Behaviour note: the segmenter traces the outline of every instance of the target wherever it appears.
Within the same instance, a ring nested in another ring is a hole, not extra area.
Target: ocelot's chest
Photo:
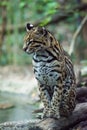
[[[42,84],[49,85],[47,86],[52,86],[57,85],[57,81],[59,76],[58,72],[54,71],[55,70],[54,65],[53,67],[51,62],[51,64],[49,63],[43,62],[39,62],[35,64],[34,67],[34,71],[36,79]]]
[[[36,79],[42,84],[45,84],[49,86],[49,85],[52,86],[55,84],[57,84],[57,80],[59,76],[57,72],[53,72],[53,67],[49,66],[45,64],[46,65],[42,64],[38,64],[40,65],[36,67],[34,65],[34,70]]]
[[[33,58],[34,59],[33,62],[34,71],[36,79],[42,84],[49,85],[47,86],[52,86],[57,85],[57,82],[60,75],[58,72],[57,70],[56,72],[55,66],[57,66],[57,64],[53,59],[52,61],[53,57],[49,56],[47,52],[40,52],[42,53],[35,54]],[[51,60],[51,62],[47,62],[50,60]]]

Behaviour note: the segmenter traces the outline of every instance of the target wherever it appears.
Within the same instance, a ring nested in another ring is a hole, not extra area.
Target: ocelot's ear
[[[38,31],[41,32],[39,33],[45,36],[47,35],[47,30],[43,27],[38,27]]]
[[[32,24],[28,23],[26,25],[26,31],[29,32],[34,26]]]

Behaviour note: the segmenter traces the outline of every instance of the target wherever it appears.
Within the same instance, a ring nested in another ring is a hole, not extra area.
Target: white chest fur
[[[54,62],[48,63],[47,61],[46,63],[46,59],[51,58],[51,57],[46,58],[44,61],[43,58],[44,57],[39,56],[39,57],[36,55],[34,55],[34,60],[35,58],[38,62],[33,61],[33,65],[36,79],[42,84],[50,86],[53,86],[58,84],[58,82],[57,82],[60,75],[55,69],[55,67]]]

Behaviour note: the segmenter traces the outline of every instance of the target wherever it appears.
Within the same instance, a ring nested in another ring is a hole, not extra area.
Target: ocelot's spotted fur
[[[40,96],[42,101],[44,105],[43,117],[51,117],[58,118],[61,116],[67,117],[68,116],[71,114],[75,106],[75,99],[76,95],[75,88],[76,84],[75,81],[75,77],[72,63],[68,55],[63,49],[61,45],[50,32],[43,27],[35,27],[31,24],[28,23],[26,26],[27,33],[25,37],[24,42],[23,50],[29,54],[33,54],[33,64],[35,76],[38,82],[40,92]]]

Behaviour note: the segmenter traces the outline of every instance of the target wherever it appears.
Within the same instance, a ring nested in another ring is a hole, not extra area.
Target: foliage
[[[23,31],[19,30],[18,25],[23,26],[27,23],[26,22],[34,23],[38,21],[42,21],[40,22],[40,26],[44,26],[48,24],[52,19],[54,15],[63,13],[64,12],[68,12],[68,10],[71,10],[72,6],[77,5],[75,4],[79,4],[74,0],[71,2],[68,1],[64,2],[64,4],[56,0],[55,1],[51,0],[33,0],[35,1],[30,0],[24,1],[26,0],[13,0],[15,1],[9,0],[2,0],[4,1],[0,1],[0,14],[2,17],[0,17],[0,29],[3,23],[2,14],[2,8],[5,7],[6,7],[6,13],[7,21],[6,26],[9,27],[7,31],[6,30],[6,35],[4,35],[3,44],[1,50],[2,50],[2,54],[0,54],[0,64],[4,65],[7,64],[27,64],[31,63],[31,57],[26,54],[22,51],[23,42],[24,34],[25,36],[25,31]],[[69,17],[66,22],[70,24],[71,25],[72,22],[75,22],[74,26],[70,26],[70,28],[71,32],[72,32],[76,29],[77,25],[76,20],[81,15],[85,15],[80,13],[76,12],[73,17]],[[60,33],[56,36],[61,40],[64,38],[62,34]],[[54,25],[52,25],[51,28],[53,31],[54,34]],[[13,29],[12,33],[9,28],[13,28]]]

